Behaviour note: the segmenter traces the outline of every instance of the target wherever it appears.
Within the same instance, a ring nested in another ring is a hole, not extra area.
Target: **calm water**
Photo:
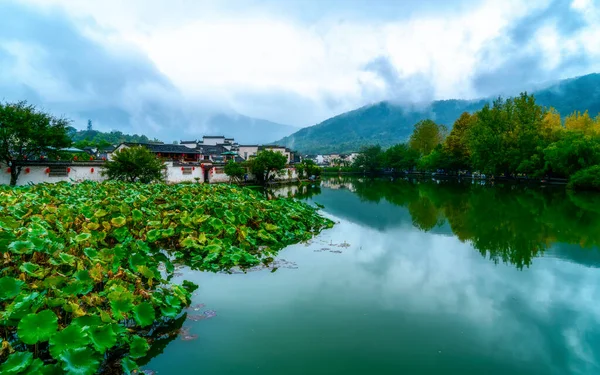
[[[348,179],[328,179],[319,189],[300,189],[304,199],[325,205],[324,213],[339,223],[309,244],[294,245],[280,252],[281,266],[275,273],[266,270],[241,274],[215,274],[186,271],[183,277],[200,284],[193,303],[206,305],[179,320],[193,340],[185,341],[180,337],[161,341],[145,368],[164,374],[443,374],[561,374],[600,374],[600,251],[600,196],[568,194],[563,189],[486,186],[469,184]],[[190,319],[208,309],[216,311],[216,317],[202,320]],[[295,187],[283,189],[279,194],[299,193]]]

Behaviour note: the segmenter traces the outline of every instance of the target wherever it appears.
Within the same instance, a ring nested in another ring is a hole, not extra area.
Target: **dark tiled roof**
[[[223,136],[203,136],[203,138],[226,138]]]
[[[220,155],[224,152],[228,151],[226,148],[221,145],[202,145],[197,148],[197,149],[201,154],[206,155]]]
[[[193,140],[189,141],[180,140],[180,144],[194,144],[199,142],[197,140]]]
[[[151,152],[158,153],[169,153],[192,154],[197,154],[199,153],[196,149],[192,149],[188,147],[181,145],[166,144],[162,143],[161,144],[145,143],[122,143],[130,147],[135,146],[142,146],[148,148]]]

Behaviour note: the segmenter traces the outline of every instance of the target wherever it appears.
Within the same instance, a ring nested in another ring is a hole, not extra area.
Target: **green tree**
[[[146,148],[142,146],[131,147],[125,148],[115,153],[112,160],[105,163],[103,174],[112,180],[117,180],[131,182],[136,182],[149,183],[155,181],[160,181],[164,179],[164,163]]]
[[[383,159],[383,163],[384,167],[391,168],[397,171],[406,170],[412,170],[416,166],[419,159],[419,152],[411,148],[405,143],[401,143],[391,147],[384,152]]]
[[[88,119],[87,126],[87,131],[92,131],[93,129],[92,120],[90,119]]]
[[[302,162],[296,165],[296,169],[298,173],[299,178],[301,179],[305,177],[316,176],[320,176],[322,169],[312,160],[308,159],[304,159]]]
[[[277,172],[285,168],[287,161],[286,156],[278,152],[270,150],[262,150],[255,157],[251,158],[247,163],[250,170],[256,177],[256,178],[259,183],[265,184],[271,179],[275,176],[270,174],[272,172]]]
[[[364,172],[371,173],[375,173],[382,168],[383,164],[383,153],[380,145],[375,145],[373,146],[363,146],[361,149],[359,154],[356,158],[354,164],[355,167],[360,169]]]
[[[237,163],[233,160],[229,160],[227,164],[225,165],[224,170],[225,174],[230,178],[231,182],[238,183],[239,183],[246,173],[246,169],[241,163]]]
[[[68,128],[69,121],[65,119],[60,119],[39,110],[23,101],[15,103],[0,103],[0,161],[9,166],[11,175],[10,185],[15,186],[22,169],[21,161],[35,159],[41,156],[53,156],[62,148],[71,146],[72,142],[68,133]]]
[[[471,165],[470,159],[471,153],[468,143],[468,139],[471,127],[477,118],[476,115],[472,115],[465,111],[455,122],[451,131],[444,143],[444,150],[448,158],[448,168],[453,170],[470,169]]]
[[[600,164],[600,137],[594,137],[577,130],[573,131],[563,131],[559,140],[547,146],[543,151],[545,163],[545,169],[548,174],[564,177],[570,176],[580,170],[596,165]]]
[[[435,147],[443,142],[447,132],[447,130],[443,125],[439,125],[430,119],[426,119],[419,122],[414,126],[414,130],[409,139],[409,146],[413,149],[418,151],[422,155],[428,155]]]

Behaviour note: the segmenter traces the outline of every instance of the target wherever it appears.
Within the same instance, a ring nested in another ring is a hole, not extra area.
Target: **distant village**
[[[225,164],[230,161],[245,162],[264,150],[268,150],[286,155],[288,167],[275,178],[281,181],[297,180],[298,176],[294,166],[304,160],[311,160],[321,167],[338,166],[350,166],[359,153],[315,155],[302,155],[284,146],[272,145],[243,145],[230,138],[223,136],[204,136],[198,140],[181,140],[179,144],[155,143],[133,143],[127,142],[101,149],[92,147],[63,149],[62,152],[78,155],[87,154],[86,159],[60,160],[47,160],[42,156],[38,159],[19,162],[24,168],[18,180],[19,185],[64,181],[82,181],[87,180],[102,181],[106,178],[101,174],[105,161],[112,159],[116,152],[129,147],[140,146],[144,147],[165,161],[165,181],[170,183],[187,182],[197,182],[212,183],[229,182],[229,178],[224,171]],[[0,184],[8,184],[10,180],[10,173],[0,173]]]
[[[308,159],[321,166],[350,166],[354,161],[358,153],[340,154],[306,155],[301,155],[297,152],[283,146],[273,145],[243,145],[236,142],[234,138],[228,138],[224,136],[203,136],[201,140],[182,140],[177,144],[153,143],[123,143],[104,150],[99,150],[88,147],[82,151],[110,160],[113,153],[127,147],[142,146],[147,148],[161,158],[182,163],[199,163],[224,164],[230,160],[238,162],[243,162],[256,155],[259,151],[268,150],[281,153],[286,156],[288,164],[292,165]]]

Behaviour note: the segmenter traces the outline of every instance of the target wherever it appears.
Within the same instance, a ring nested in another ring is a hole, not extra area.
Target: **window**
[[[193,171],[192,167],[182,167],[182,174],[185,175],[191,175],[192,173],[192,169]]]
[[[203,158],[205,160],[210,160],[210,156],[208,155],[204,155]]]
[[[247,159],[248,157],[248,152],[244,152],[244,159]]]
[[[215,167],[215,173],[222,174],[224,173],[224,168],[222,167]]]
[[[64,166],[52,166],[54,167],[49,167],[49,171],[48,176],[51,177],[68,177],[68,167]]]

